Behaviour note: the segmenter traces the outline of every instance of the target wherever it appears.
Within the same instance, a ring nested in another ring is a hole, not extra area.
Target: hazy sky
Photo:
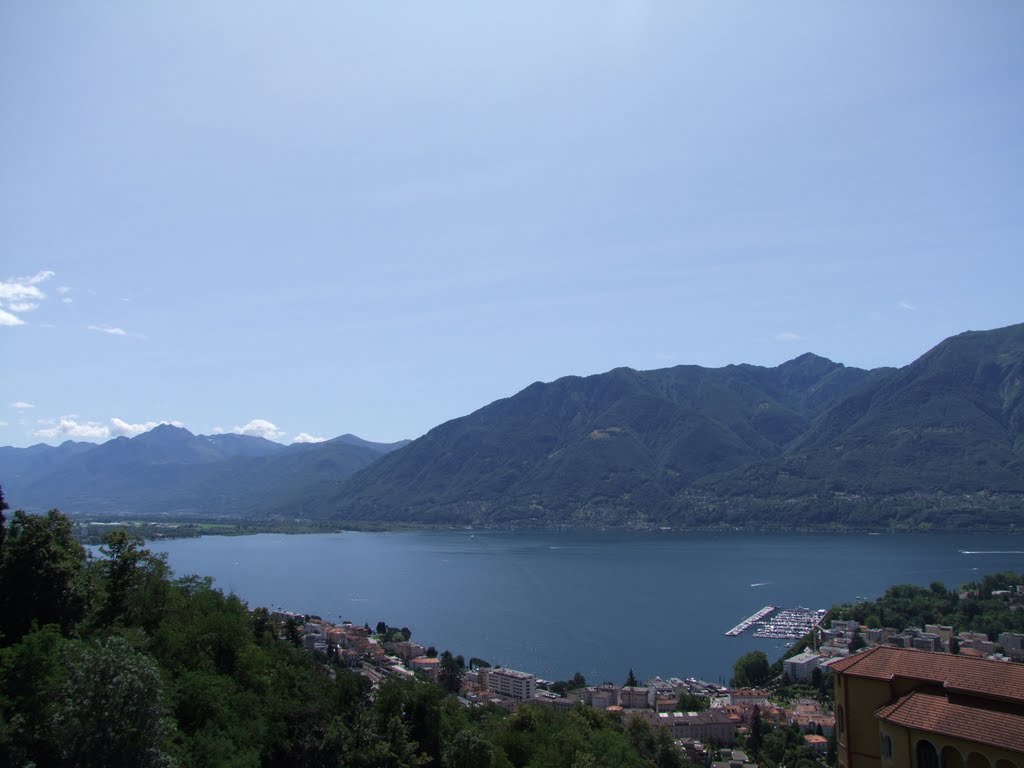
[[[905,365],[950,334],[1024,322],[1024,2],[561,2],[415,3],[69,2],[0,3],[0,445],[136,434],[147,423],[173,419],[195,432],[244,429],[286,441],[351,433],[381,441],[413,436],[538,381],[626,366],[645,370],[679,364],[780,363],[808,350],[853,366]]]

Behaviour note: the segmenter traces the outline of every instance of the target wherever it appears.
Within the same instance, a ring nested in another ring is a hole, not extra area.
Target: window
[[[839,731],[841,734],[845,734],[845,724],[844,709],[841,705],[838,710],[838,715],[837,719]]]
[[[891,738],[888,734],[883,732],[881,735],[881,753],[882,757],[888,760],[891,760],[893,756],[893,747]]]

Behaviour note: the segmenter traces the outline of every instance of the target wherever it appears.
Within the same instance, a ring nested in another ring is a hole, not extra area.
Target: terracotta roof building
[[[902,648],[879,646],[831,664],[835,682],[838,758],[839,768],[1024,768],[1024,665]]]

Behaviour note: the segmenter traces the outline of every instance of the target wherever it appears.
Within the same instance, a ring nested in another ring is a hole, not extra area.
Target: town
[[[980,631],[954,631],[954,627],[927,623],[924,627],[870,628],[852,620],[835,619],[823,627],[824,611],[782,611],[774,621],[764,619],[778,608],[769,605],[726,634],[736,635],[760,622],[773,629],[768,636],[795,636],[798,627],[807,646],[782,662],[782,682],[805,694],[781,702],[767,687],[726,687],[692,678],[653,677],[642,682],[631,678],[624,686],[608,683],[571,687],[538,678],[528,672],[492,666],[482,659],[465,659],[413,641],[408,628],[396,629],[381,622],[376,626],[329,622],[318,617],[277,610],[271,613],[279,634],[325,660],[356,669],[376,686],[388,678],[426,679],[447,687],[465,707],[494,705],[511,711],[523,703],[565,710],[584,705],[617,714],[626,722],[640,717],[652,726],[666,728],[691,762],[708,764],[714,752],[728,764],[747,764],[749,755],[733,746],[746,741],[755,722],[798,728],[809,750],[824,757],[836,729],[836,717],[826,695],[814,697],[810,692],[830,690],[831,667],[859,652],[874,648],[910,649],[1007,663],[1024,662],[1024,633],[1001,632],[995,640]],[[1024,584],[992,592],[992,597],[1005,599],[1011,609],[1024,607]]]

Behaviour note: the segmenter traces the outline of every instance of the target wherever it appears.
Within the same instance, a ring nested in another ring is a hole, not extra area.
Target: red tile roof
[[[913,649],[878,646],[839,661],[831,666],[832,671],[851,676],[887,680],[906,678],[942,685],[947,692],[960,692],[1024,703],[1024,664],[1008,663]]]
[[[876,711],[876,715],[880,720],[905,727],[944,735],[1014,751],[1024,754],[1024,715],[1010,713],[950,702],[945,695],[916,691]]]

